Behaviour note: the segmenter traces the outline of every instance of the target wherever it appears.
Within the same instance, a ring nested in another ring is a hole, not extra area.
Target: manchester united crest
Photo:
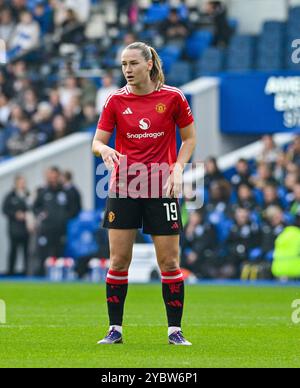
[[[109,212],[108,218],[110,223],[112,223],[115,219],[116,218],[115,213],[111,211],[112,212]]]
[[[165,104],[161,103],[160,103],[156,105],[156,111],[161,114],[165,112],[167,108]]]

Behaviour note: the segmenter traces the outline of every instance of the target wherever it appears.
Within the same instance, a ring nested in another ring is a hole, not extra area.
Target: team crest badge
[[[115,219],[116,217],[114,212],[109,212],[108,218],[110,223],[112,223]]]
[[[156,111],[161,114],[165,112],[167,108],[165,104],[161,103],[160,103],[156,105]]]

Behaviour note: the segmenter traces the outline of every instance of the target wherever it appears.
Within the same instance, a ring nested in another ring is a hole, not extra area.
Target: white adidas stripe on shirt
[[[133,113],[130,108],[127,108],[123,113],[124,115],[133,114]]]

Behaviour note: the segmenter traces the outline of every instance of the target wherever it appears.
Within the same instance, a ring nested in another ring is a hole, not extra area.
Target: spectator
[[[119,23],[122,15],[128,15],[130,4],[131,6],[132,0],[115,0],[117,12],[117,19]]]
[[[33,118],[35,124],[38,132],[38,140],[40,145],[42,145],[54,139],[54,135],[52,121],[53,114],[52,107],[49,103],[44,101],[39,103],[37,111]]]
[[[7,216],[9,224],[8,225],[8,233],[10,245],[9,257],[8,260],[9,266],[8,275],[12,276],[16,274],[16,267],[15,269],[19,249],[22,249],[24,262],[24,274],[26,274],[28,270],[28,255],[29,233],[26,221],[27,213],[29,210],[29,193],[26,187],[26,180],[21,176],[17,176],[15,179],[15,184],[13,189],[5,198],[3,204],[3,213]]]
[[[217,239],[216,232],[213,226],[204,221],[204,216],[202,211],[193,211],[190,215],[188,223],[185,227],[183,232],[183,236],[181,244],[182,252],[182,259],[181,266],[191,271],[199,278],[211,278],[215,277],[215,272],[216,240]]]
[[[60,102],[60,94],[58,90],[56,89],[51,89],[49,93],[49,102],[52,108],[53,115],[62,114],[63,108],[61,103]]]
[[[20,125],[22,121],[25,117],[27,117],[21,106],[17,104],[13,104],[11,107],[10,115],[8,119],[8,123],[7,126],[10,130],[10,134],[14,133],[12,132],[17,132]]]
[[[81,95],[81,91],[78,85],[77,79],[75,77],[71,76],[64,81],[62,86],[59,89],[60,98],[60,102],[63,107],[64,108],[68,106],[71,102],[73,97],[80,97]]]
[[[37,255],[40,261],[37,274],[42,275],[44,274],[44,266],[45,260],[49,257],[63,257],[66,233],[66,229],[67,223],[70,217],[70,206],[67,193],[60,182],[61,177],[59,168],[54,167],[47,169],[46,176],[46,183],[44,187],[38,189],[36,198],[34,204],[34,211],[38,221],[37,250]]]
[[[0,39],[1,39],[6,43],[7,47],[10,45],[10,41],[13,35],[13,32],[15,27],[15,23],[14,23],[11,11],[9,8],[3,8],[5,9],[1,10],[0,17]]]
[[[271,206],[266,209],[265,216],[265,222],[262,227],[262,238],[261,245],[263,254],[263,258],[268,261],[271,262],[273,258],[273,253],[275,246],[275,241],[279,235],[283,232],[284,228],[287,226],[284,220],[284,214],[281,208],[276,206]]]
[[[254,194],[251,187],[244,183],[240,185],[239,184],[237,195],[237,202],[232,205],[232,209],[234,213],[237,208],[242,208],[246,209],[251,212],[255,211],[257,212],[259,211],[259,207],[256,200],[255,199]]]
[[[282,202],[279,197],[278,192],[278,188],[276,185],[272,184],[267,184],[267,185],[263,187],[263,210],[265,210],[271,206],[275,206],[278,207],[283,210],[284,207]]]
[[[44,36],[46,34],[53,33],[54,32],[54,28],[53,11],[44,1],[39,1],[35,6],[33,12],[34,18],[38,23],[40,27],[41,32]]]
[[[16,156],[33,149],[38,145],[38,138],[37,133],[33,129],[31,119],[24,117],[22,121],[20,122],[19,127],[19,132],[10,137],[7,142],[7,147],[8,151],[11,156]]]
[[[266,135],[262,137],[262,141],[263,147],[261,154],[256,159],[260,162],[266,162],[264,163],[275,165],[276,162],[278,158],[280,152],[272,136],[270,135]]]
[[[287,157],[285,153],[281,151],[280,151],[276,160],[274,168],[274,172],[273,175],[277,182],[282,186],[284,185],[284,182],[286,175]]]
[[[171,9],[167,20],[163,21],[160,27],[160,31],[161,35],[165,38],[166,42],[170,42],[182,45],[188,35],[188,29],[186,24],[184,21],[180,20],[177,9]]]
[[[96,98],[96,110],[98,114],[101,114],[102,110],[107,99],[109,95],[115,92],[118,88],[114,83],[114,82],[113,78],[111,74],[106,74],[102,79],[102,87],[98,90]]]
[[[242,158],[240,159],[239,159],[235,167],[236,171],[236,173],[232,176],[231,181],[232,184],[235,190],[238,190],[238,187],[243,184],[247,185],[251,187],[252,187],[250,176],[251,176],[249,165],[247,160]]]
[[[291,206],[291,205],[295,199],[294,190],[295,186],[298,182],[299,180],[299,176],[296,174],[287,174],[286,178],[285,176],[284,186],[286,190],[285,197],[286,202]]]
[[[63,112],[63,114],[67,121],[69,129],[70,129],[69,134],[72,133],[77,132],[83,129],[82,127],[82,123],[84,118],[82,110],[82,108],[79,97],[74,96],[68,105],[64,107]]]
[[[296,217],[297,216],[300,214],[300,182],[298,181],[294,186],[293,190],[293,194],[294,200],[290,208],[290,211],[289,211],[291,215]]]
[[[211,19],[214,26],[214,40],[213,44],[216,46],[227,46],[233,31],[230,26],[227,19],[227,13],[226,6],[220,1],[208,1],[205,6],[205,10]]]
[[[267,164],[263,162],[258,165],[257,172],[254,176],[251,177],[251,182],[257,189],[261,190],[268,184],[278,185],[276,179],[272,176],[272,172],[271,167]]]
[[[8,76],[6,71],[4,69],[0,69],[0,93],[2,93],[9,97],[7,98],[12,98],[13,94],[12,83],[11,77]]]
[[[205,162],[205,171],[204,184],[205,188],[209,188],[212,183],[217,181],[224,180],[224,177],[217,164],[217,160],[213,157],[209,157]]]
[[[96,97],[97,93],[97,88],[94,82],[91,80],[87,78],[81,78],[79,82],[80,87],[81,91],[81,101],[82,105],[93,103],[94,105]]]
[[[20,19],[23,12],[27,11],[27,0],[11,0],[10,8],[12,12],[15,22],[19,22]]]
[[[70,215],[69,213],[70,218],[74,218],[78,216],[82,209],[81,200],[81,195],[78,189],[75,185],[73,181],[73,176],[71,172],[69,171],[65,171],[62,175],[62,181],[63,187],[66,192],[68,196],[68,200],[70,208]]]
[[[52,127],[53,127],[54,135],[53,140],[58,140],[66,136],[69,131],[70,131],[68,127],[67,122],[64,116],[62,115],[57,115],[53,118]]]
[[[206,206],[206,209],[209,214],[215,213],[224,216],[229,214],[229,201],[231,193],[231,188],[229,182],[224,180],[222,181],[215,181],[210,185],[209,200]]]
[[[76,18],[82,23],[86,23],[88,20],[90,15],[91,7],[91,0],[65,0],[65,4],[67,8],[73,10],[76,15]]]
[[[37,111],[38,103],[38,99],[36,94],[34,90],[33,89],[29,89],[25,91],[24,96],[24,100],[22,105],[23,107],[24,112],[29,116],[30,116],[34,115]]]
[[[9,47],[12,55],[14,56],[18,54],[21,54],[32,49],[37,47],[39,42],[40,34],[40,30],[39,26],[37,22],[33,20],[32,14],[28,11],[22,11],[20,18],[20,23],[18,23],[16,27]]]
[[[247,262],[250,258],[251,251],[255,248],[259,246],[260,240],[260,231],[258,225],[250,220],[250,212],[246,209],[240,208],[235,211],[234,219],[234,223],[231,228],[229,236],[226,243],[229,251],[225,266],[222,270],[223,277],[230,278],[236,278],[240,277],[241,268],[243,263]]]
[[[62,32],[61,43],[76,44],[80,44],[84,39],[84,25],[80,22],[78,17],[75,11],[74,10],[69,8],[66,12],[66,16],[61,26],[62,28]]]
[[[91,103],[89,104],[84,105],[83,110],[83,115],[82,128],[95,128],[96,125],[98,120],[98,115],[95,109],[95,108],[94,104]]]
[[[0,93],[0,124],[6,125],[8,121],[10,115],[11,109],[9,102],[8,95],[7,97],[4,93]]]
[[[274,259],[272,265],[272,272],[275,277],[285,280],[290,279],[300,279],[300,257],[299,253],[300,239],[300,232],[298,220],[295,226],[289,226],[285,228],[278,239],[276,243],[274,254]]]
[[[288,150],[287,157],[289,161],[291,161],[299,166],[300,166],[300,135],[296,136]]]

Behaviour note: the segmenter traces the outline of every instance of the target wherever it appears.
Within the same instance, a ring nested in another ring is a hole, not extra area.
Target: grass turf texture
[[[268,287],[205,285],[186,287],[186,303],[183,328],[187,338],[194,343],[192,347],[177,347],[167,345],[165,312],[162,300],[160,285],[130,285],[125,309],[124,336],[124,345],[104,346],[96,345],[97,340],[101,339],[107,330],[107,319],[104,286],[80,284],[18,283],[0,282],[0,299],[5,300],[7,307],[7,325],[0,325],[0,367],[95,367],[99,368],[128,367],[171,367],[300,367],[300,325],[293,324],[291,320],[291,304],[294,299],[300,299],[300,289],[295,287]]]

